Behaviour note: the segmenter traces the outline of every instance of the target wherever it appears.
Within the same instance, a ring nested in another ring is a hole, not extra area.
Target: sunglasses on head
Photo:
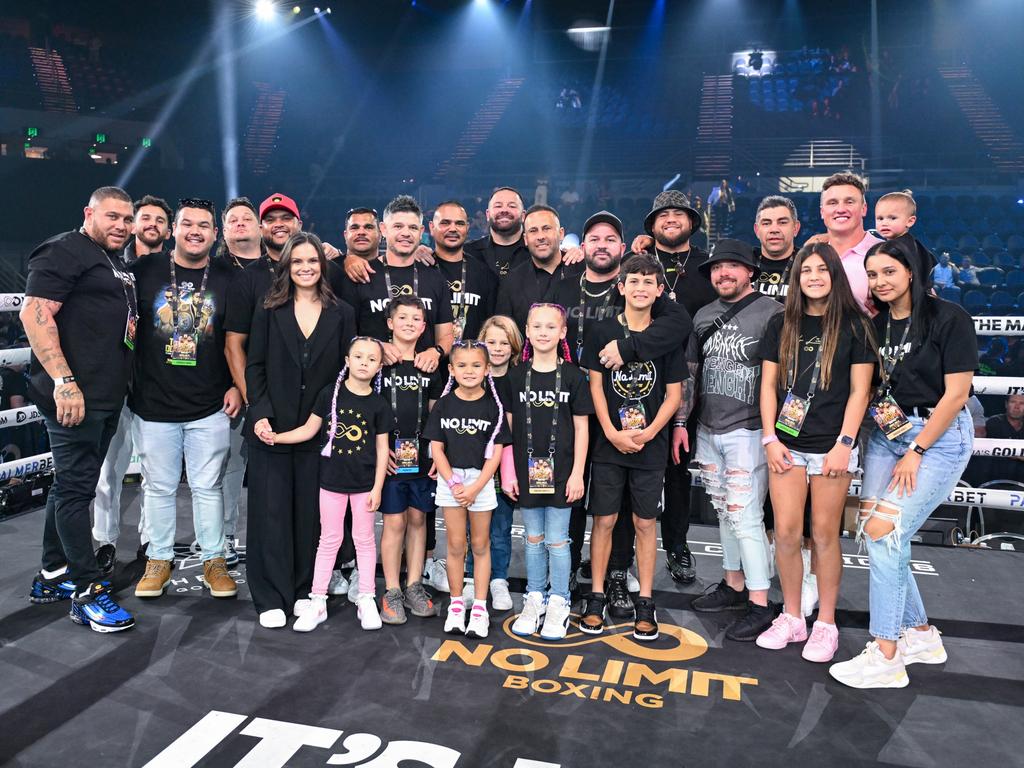
[[[484,342],[477,340],[461,340],[452,343],[452,348],[477,348],[486,350],[486,345]]]

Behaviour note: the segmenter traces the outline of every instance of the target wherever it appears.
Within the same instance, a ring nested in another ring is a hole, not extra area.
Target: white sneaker
[[[908,628],[902,631],[897,642],[897,646],[905,666],[915,663],[932,664],[940,664],[946,662],[948,658],[941,639],[941,633],[932,625],[928,630],[924,631]]]
[[[450,591],[447,574],[445,559],[435,559],[431,558],[426,562],[422,579],[424,585],[429,586],[438,591],[446,593]]]
[[[535,634],[539,628],[546,611],[545,599],[543,594],[539,592],[529,592],[524,599],[522,610],[510,629],[514,635],[526,637]]]
[[[842,684],[859,689],[884,688],[902,688],[908,685],[909,681],[902,658],[898,650],[892,660],[886,658],[875,641],[870,641],[863,652],[849,661],[833,664],[829,670],[830,675]]]
[[[299,617],[309,609],[311,601],[310,599],[300,599],[295,601],[292,612],[293,617]]]
[[[359,575],[357,567],[352,569],[349,578],[349,586],[347,592],[347,600],[355,605],[358,601],[360,595],[359,588]]]
[[[474,637],[482,639],[487,637],[489,629],[489,615],[486,610],[479,606],[475,606],[470,612],[470,617],[465,633],[467,637]]]
[[[637,579],[634,575],[631,570],[626,570],[626,579],[627,591],[631,593],[638,593],[641,588]]]
[[[306,606],[293,624],[293,630],[299,632],[310,632],[327,619],[326,602],[326,595],[311,595],[309,600],[298,601],[296,605],[300,602],[306,603]]]
[[[329,595],[336,596],[343,595],[347,595],[350,586],[350,582],[343,574],[342,570],[333,570],[327,591]]]
[[[801,553],[803,561],[803,577],[801,591],[801,612],[804,617],[809,617],[814,611],[818,604],[818,592],[816,576],[810,570],[811,552],[807,549],[802,549]]]
[[[280,609],[271,609],[273,610],[264,611],[259,614],[259,622],[262,627],[267,628],[280,628],[285,626],[287,622],[287,618],[285,612]]]
[[[551,595],[548,599],[545,619],[540,635],[543,640],[556,641],[564,638],[569,624],[570,614],[570,604],[558,595]]]
[[[357,616],[359,619],[363,630],[378,630],[382,628],[382,623],[376,603],[374,594],[365,593],[359,595],[357,602]]]
[[[769,579],[775,578],[777,574],[776,549],[775,541],[771,540],[769,543],[769,559],[768,563],[769,571]]]
[[[507,579],[495,579],[490,581],[491,603],[495,610],[502,611],[507,611],[513,609],[513,601],[509,591]]]
[[[471,609],[475,601],[475,591],[474,580],[471,578],[467,578],[464,582],[462,595],[467,611]]]
[[[444,632],[448,634],[465,634],[465,615],[466,611],[464,603],[459,600],[453,600],[449,605],[446,619],[444,627]]]

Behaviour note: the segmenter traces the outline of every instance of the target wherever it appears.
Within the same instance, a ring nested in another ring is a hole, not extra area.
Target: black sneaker
[[[690,584],[694,582],[696,578],[696,573],[694,559],[688,547],[684,545],[683,551],[679,553],[671,552],[667,552],[666,563],[667,568],[673,580],[682,584]]]
[[[747,610],[748,598],[748,590],[737,591],[728,586],[724,579],[713,587],[705,590],[704,594],[694,599],[691,604],[692,609],[699,612],[717,612],[727,610]]]
[[[632,619],[635,614],[633,602],[628,591],[625,571],[613,571],[609,573],[608,584],[608,612],[614,619]]]
[[[578,622],[579,629],[586,634],[598,635],[603,634],[605,613],[607,604],[607,597],[602,593],[592,593],[588,595],[585,608]]]
[[[75,583],[61,575],[51,579],[45,579],[40,572],[34,578],[29,598],[31,603],[38,604],[48,604],[70,599],[74,596],[75,589]]]
[[[646,597],[638,597],[635,603],[635,616],[633,636],[636,640],[645,641],[655,641],[659,636],[659,631],[657,621],[655,604],[652,598]]]
[[[579,583],[591,583],[592,579],[591,560],[582,560],[578,572],[578,579]]]
[[[110,543],[100,546],[95,552],[98,568],[104,576],[108,576],[113,572],[116,562],[116,550],[115,545]]]
[[[725,637],[730,640],[744,642],[752,642],[763,632],[770,627],[776,616],[774,608],[770,603],[766,606],[759,606],[750,602],[747,612],[733,623],[726,631]]]
[[[570,573],[569,585],[569,589],[570,595],[574,597],[578,595],[580,587],[577,577],[576,568]]]

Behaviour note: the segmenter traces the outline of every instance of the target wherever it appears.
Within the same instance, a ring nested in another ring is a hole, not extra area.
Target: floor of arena
[[[186,492],[179,501],[180,554],[169,593],[154,602],[136,599],[129,588],[144,567],[136,555],[137,489],[127,486],[123,501],[128,508],[114,584],[137,620],[136,629],[111,636],[88,631],[67,620],[68,604],[35,606],[26,599],[40,555],[41,510],[0,522],[3,557],[0,604],[0,763],[15,766],[86,765],[244,767],[356,765],[366,768],[466,767],[533,768],[600,766],[891,765],[895,766],[1024,765],[1024,597],[1019,589],[1024,556],[1012,552],[916,547],[913,562],[922,594],[943,635],[950,659],[942,666],[910,666],[911,686],[900,690],[856,691],[832,681],[824,667],[801,660],[799,646],[776,653],[722,640],[730,616],[693,613],[689,600],[721,577],[717,528],[694,525],[689,536],[698,564],[698,583],[684,588],[672,583],[660,559],[655,592],[663,636],[653,644],[638,644],[621,624],[597,639],[574,633],[558,644],[519,638],[508,632],[513,615],[492,613],[491,635],[483,642],[442,635],[440,619],[412,619],[405,625],[364,633],[345,597],[331,598],[328,621],[311,634],[260,628],[243,583],[237,599],[216,601],[201,588],[201,565],[189,551],[192,527]],[[867,563],[846,539],[840,618],[842,660],[859,651],[867,640]],[[519,528],[510,571],[525,574]],[[513,591],[523,590],[523,579],[512,579]]]

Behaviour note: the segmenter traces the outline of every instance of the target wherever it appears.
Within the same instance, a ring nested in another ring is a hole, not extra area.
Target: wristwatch
[[[923,456],[927,450],[925,448],[916,443],[916,441],[912,441],[909,445],[909,449]]]
[[[854,438],[846,435],[841,434],[837,438],[835,442],[849,448],[852,448],[855,442]]]
[[[57,377],[53,378],[54,386],[60,386],[66,384],[72,383],[76,383],[76,377],[73,375],[67,375],[69,376]]]

